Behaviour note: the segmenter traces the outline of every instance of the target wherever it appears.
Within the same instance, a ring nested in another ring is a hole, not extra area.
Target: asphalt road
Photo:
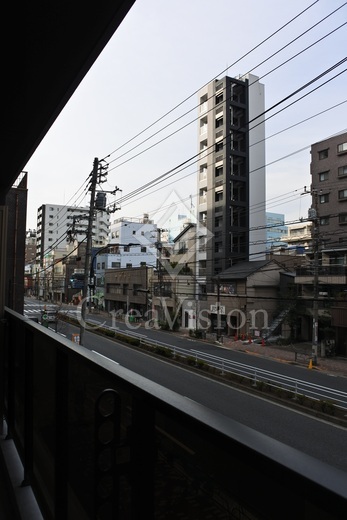
[[[347,429],[308,415],[224,384],[168,363],[161,359],[157,359],[105,338],[86,331],[85,336],[85,347],[113,360],[120,365],[173,391],[239,422],[253,429],[335,467],[347,472]],[[302,368],[277,362],[266,358],[252,357],[245,353],[222,349],[218,346],[155,330],[146,330],[141,328],[135,331],[163,342],[197,350],[203,350],[216,355],[258,366],[267,370],[278,371],[292,377],[304,378],[321,385],[337,388],[346,391],[347,379],[342,377],[335,377],[319,372],[304,370]],[[64,323],[58,323],[58,331],[69,337],[80,329]],[[95,317],[100,320],[104,321],[104,317]],[[125,325],[117,323],[118,328]]]
[[[345,448],[347,441],[347,429],[290,409],[286,407],[210,379],[205,376],[196,374],[168,363],[163,360],[159,360],[108,339],[86,332],[85,337],[85,347],[95,351],[118,363],[118,364],[192,400],[235,420],[245,425],[344,471],[347,472],[347,452]]]

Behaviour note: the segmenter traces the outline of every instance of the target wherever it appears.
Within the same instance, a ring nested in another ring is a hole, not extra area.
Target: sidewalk
[[[307,342],[293,345],[287,345],[281,346],[277,345],[265,346],[259,343],[246,343],[242,341],[235,341],[233,337],[223,336],[222,342],[219,345],[221,349],[225,348],[237,351],[241,351],[251,355],[256,355],[272,359],[276,361],[304,367],[310,369],[310,360],[312,356],[312,344]],[[318,356],[316,365],[312,366],[312,370],[323,371],[332,375],[347,377],[347,358],[338,356],[332,357],[323,357]],[[192,339],[187,330],[181,330],[173,333],[182,336]],[[212,334],[211,337],[205,340],[197,340],[204,341],[217,345]]]
[[[241,341],[235,341],[232,337],[224,336],[223,342],[219,344],[221,348],[226,348],[247,353],[251,355],[257,355],[272,359],[279,362],[283,362],[303,367],[309,369],[310,361],[312,353],[312,347],[311,343],[300,343],[293,345],[279,346],[275,345],[269,346],[267,345],[263,346],[257,343],[245,343]],[[316,366],[312,366],[312,370],[323,371],[332,375],[347,377],[347,358],[343,357],[325,357],[323,358],[318,356]],[[189,335],[188,330],[184,329],[176,332],[167,332],[170,334],[175,334],[192,339]],[[94,314],[101,316],[109,317],[110,313],[103,311],[98,311]],[[211,334],[211,338],[198,341],[205,341],[209,343],[216,344]],[[138,324],[141,326],[144,324]]]
[[[221,347],[227,348],[248,353],[251,355],[257,355],[273,359],[277,361],[293,364],[309,368],[312,351],[312,345],[308,343],[303,343],[285,346],[270,346],[253,343],[245,344],[240,341],[234,341],[232,338],[224,337]],[[317,366],[312,366],[312,369],[326,372],[336,376],[336,375],[347,377],[347,358],[335,356],[336,357],[317,357]]]

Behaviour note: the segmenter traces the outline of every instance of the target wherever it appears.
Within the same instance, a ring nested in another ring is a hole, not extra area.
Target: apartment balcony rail
[[[347,272],[347,266],[329,266],[319,265],[317,270],[319,276],[346,276]],[[296,269],[296,276],[314,276],[314,269],[313,265],[308,267],[300,267]]]
[[[5,341],[0,345],[1,361],[1,411],[8,429],[7,440],[0,443],[13,442],[21,462],[23,486],[30,487],[45,520],[57,519],[72,520],[107,519],[172,518],[228,518],[307,519],[317,518],[333,520],[343,518],[347,501],[346,474],[340,471],[140,376],[6,308],[5,313]]]
[[[338,284],[347,284],[347,266],[329,266],[319,265],[317,269],[318,279],[320,283]],[[295,283],[313,283],[315,272],[313,265],[308,267],[303,267],[297,268],[295,278]]]

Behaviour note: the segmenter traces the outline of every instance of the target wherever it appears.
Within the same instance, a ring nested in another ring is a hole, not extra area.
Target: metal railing
[[[347,411],[347,392],[341,391],[302,380],[252,366],[196,350],[186,349],[155,340],[140,338],[140,344],[150,346],[152,345],[170,349],[174,356],[190,357],[194,357],[196,363],[203,362],[217,369],[223,375],[227,373],[243,377],[249,379],[255,387],[260,383],[264,383],[271,387],[292,393],[294,399],[300,395],[317,400],[326,400]],[[127,334],[123,331],[122,334]]]
[[[85,348],[6,308],[6,336],[0,344],[1,373],[0,412],[7,424],[7,441],[15,446],[21,463],[8,469],[22,472],[17,481],[22,482],[22,487],[30,486],[45,520],[84,520],[124,518],[166,518],[169,510],[172,518],[206,518],[206,510],[211,517],[226,520],[232,517],[278,519],[278,503],[286,504],[286,517],[307,520],[317,516],[331,520],[339,519],[347,501],[347,490],[345,473],[280,442],[161,386]],[[30,518],[29,508],[24,505],[20,519]],[[275,488],[277,501],[268,499]],[[218,365],[223,361],[212,357],[209,361]],[[196,351],[193,355],[202,360],[202,353]],[[184,349],[174,348],[182,355]]]

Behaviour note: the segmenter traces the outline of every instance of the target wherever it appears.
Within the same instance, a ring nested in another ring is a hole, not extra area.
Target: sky
[[[183,212],[196,208],[197,177],[195,164],[173,175],[154,187],[132,197],[132,192],[180,165],[197,153],[198,137],[198,90],[213,79],[228,76],[234,77],[250,72],[259,77],[265,88],[266,182],[266,211],[284,214],[287,223],[306,217],[311,203],[310,195],[301,195],[310,185],[310,145],[347,129],[347,82],[346,63],[335,65],[345,58],[347,29],[347,2],[332,0],[293,0],[289,2],[274,0],[216,0],[212,2],[205,0],[137,0],[126,17],[36,150],[24,169],[28,174],[27,229],[37,229],[37,209],[43,204],[88,205],[90,198],[86,183],[93,166],[94,157],[109,163],[107,180],[101,187],[107,191],[119,190],[115,196],[108,194],[108,203],[116,202],[118,209],[110,218],[132,217],[139,218],[145,213],[154,218],[174,201],[181,201]],[[322,78],[305,88],[301,88],[321,74]]]

